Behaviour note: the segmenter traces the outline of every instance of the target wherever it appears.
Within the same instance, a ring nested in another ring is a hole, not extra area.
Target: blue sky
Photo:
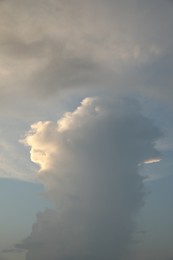
[[[1,0],[0,5],[0,133],[0,203],[1,207],[0,228],[0,260],[53,260],[57,259],[66,260],[81,259],[88,260],[132,260],[158,259],[171,260],[173,256],[172,245],[172,229],[173,209],[171,205],[173,176],[172,172],[173,136],[173,94],[172,47],[173,43],[172,26],[173,1],[169,0],[123,0],[66,0],[22,0]]]
[[[0,203],[2,211],[1,212],[1,250],[10,249],[15,244],[20,242],[22,237],[26,237],[32,226],[32,223],[35,221],[37,212],[43,210],[47,207],[52,207],[51,203],[44,197],[43,193],[43,189],[40,184],[36,184],[15,180],[1,179],[0,185],[1,187]]]

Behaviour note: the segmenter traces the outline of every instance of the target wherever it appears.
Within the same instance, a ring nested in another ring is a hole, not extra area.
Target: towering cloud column
[[[54,202],[55,208],[38,214],[37,220],[29,237],[23,241],[22,247],[28,250],[26,260],[32,260],[118,260],[122,259],[126,254],[131,244],[131,238],[135,229],[134,216],[144,202],[144,194],[143,179],[139,172],[139,164],[151,158],[157,157],[158,153],[154,147],[154,143],[160,136],[159,130],[146,118],[141,114],[138,105],[132,100],[114,102],[97,98],[86,98],[75,111],[66,113],[56,124],[50,121],[34,123],[23,141],[31,148],[31,160],[40,166],[38,177],[44,184],[47,196]]]

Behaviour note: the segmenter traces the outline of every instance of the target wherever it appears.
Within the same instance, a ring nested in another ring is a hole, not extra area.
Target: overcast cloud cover
[[[149,1],[133,0],[128,1],[102,0],[86,1],[75,0],[71,1],[53,0],[48,1],[42,0],[35,1],[29,0],[22,1],[18,0],[10,1],[6,0],[0,2],[1,50],[1,105],[8,100],[20,100],[29,96],[33,98],[47,96],[63,89],[87,87],[94,88],[98,86],[103,88],[112,87],[117,91],[128,91],[135,90],[156,96],[171,98],[173,93],[172,88],[172,11],[173,7],[171,1],[153,0]]]
[[[172,120],[173,108],[172,102],[173,96],[173,54],[172,50],[173,42],[172,28],[173,20],[173,2],[169,0],[34,0],[0,0],[0,113],[1,117],[0,144],[0,178],[18,179],[24,181],[43,184],[46,196],[54,203],[54,208],[39,213],[30,235],[21,243],[15,242],[16,248],[3,250],[26,250],[26,260],[58,260],[95,260],[99,259],[118,260],[124,259],[143,260],[136,256],[130,256],[129,249],[133,243],[133,235],[136,229],[135,217],[145,202],[145,180],[141,173],[145,175],[148,181],[159,179],[172,174],[173,126]],[[157,170],[152,172],[143,162],[162,158]],[[158,259],[162,260],[160,252],[156,252]],[[2,259],[12,260],[4,254]],[[148,255],[149,260],[153,260],[153,255]]]

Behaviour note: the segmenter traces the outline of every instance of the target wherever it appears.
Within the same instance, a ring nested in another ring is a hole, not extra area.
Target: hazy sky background
[[[0,7],[0,181],[0,260],[79,260],[146,260],[169,260],[173,259],[172,243],[173,239],[173,230],[172,226],[173,212],[172,200],[173,194],[172,156],[173,152],[173,38],[173,2],[169,0],[60,0],[0,0]]]

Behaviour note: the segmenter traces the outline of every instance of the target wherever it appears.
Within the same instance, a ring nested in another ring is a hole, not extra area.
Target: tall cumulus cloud
[[[17,247],[27,250],[26,260],[35,260],[72,260],[76,259],[83,260],[103,260],[124,259],[132,242],[132,236],[135,229],[134,217],[144,202],[144,193],[143,178],[139,173],[139,164],[147,159],[157,157],[158,153],[154,146],[156,140],[161,136],[160,132],[149,119],[143,116],[137,103],[132,100],[113,102],[94,97],[84,99],[79,106],[72,112],[65,113],[57,122],[41,121],[32,125],[30,131],[25,135],[24,143],[30,147],[31,160],[39,165],[38,178],[44,183],[46,195],[54,202],[54,209],[39,213],[30,235]]]

